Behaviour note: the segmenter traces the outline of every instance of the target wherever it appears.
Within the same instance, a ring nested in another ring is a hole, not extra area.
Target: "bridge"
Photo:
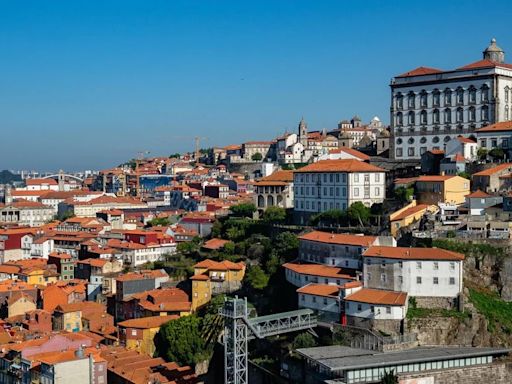
[[[249,318],[247,307],[247,299],[241,299],[237,297],[226,299],[223,308],[220,309],[220,314],[225,318],[224,341],[224,346],[225,384],[248,384],[248,350],[247,345],[249,339],[260,338],[313,328],[317,326],[317,319],[312,310],[304,309],[258,317]]]

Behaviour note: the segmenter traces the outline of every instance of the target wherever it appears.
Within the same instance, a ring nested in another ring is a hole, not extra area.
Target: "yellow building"
[[[435,205],[423,204],[417,204],[416,200],[413,200],[411,203],[390,215],[391,230],[391,234],[395,237],[400,228],[406,227],[421,219],[424,214],[428,212],[435,212],[439,209]]]
[[[245,262],[234,263],[226,260],[219,262],[210,259],[206,259],[194,265],[194,275],[190,278],[192,281],[192,309],[193,311],[209,302],[212,296],[217,294],[233,292],[239,289],[245,274]]]
[[[126,320],[122,322],[118,323],[119,331],[119,337],[122,343],[129,349],[138,351],[139,353],[146,354],[150,356],[154,356],[155,350],[154,339],[161,326],[169,321],[179,318],[176,314],[169,316],[155,316]]]
[[[470,181],[460,176],[434,175],[430,176],[421,176],[416,179],[416,196],[419,204],[436,204],[440,203],[457,204],[461,204],[465,202],[465,196],[470,193]]]
[[[36,304],[34,298],[22,292],[16,292],[7,300],[8,308],[8,317],[23,315],[28,311],[32,311],[36,309]]]
[[[78,332],[82,330],[82,303],[78,302],[79,303],[63,304],[57,306],[53,314],[53,329],[59,331],[64,330],[70,332]]]

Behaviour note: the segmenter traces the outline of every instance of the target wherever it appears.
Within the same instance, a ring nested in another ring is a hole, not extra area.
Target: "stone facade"
[[[347,316],[347,325],[352,326],[368,329],[376,331],[380,331],[384,333],[393,335],[400,334],[403,327],[402,324],[402,320],[395,320],[385,319],[381,320],[377,319],[370,319],[358,317],[351,316]]]

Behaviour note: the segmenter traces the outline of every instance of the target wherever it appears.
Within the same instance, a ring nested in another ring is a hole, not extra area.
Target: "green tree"
[[[471,177],[471,176],[468,172],[462,171],[464,172],[460,172],[459,171],[458,176],[465,178],[469,180]]]
[[[206,350],[205,341],[201,334],[201,320],[197,315],[182,316],[176,320],[172,320],[160,327],[160,329],[155,339],[157,350],[157,354],[169,361],[173,361],[183,365],[194,365],[205,358]]]
[[[278,255],[274,252],[273,251],[265,264],[265,267],[268,274],[271,275],[275,274],[281,265],[282,261]]]
[[[488,150],[484,148],[479,148],[477,152],[477,155],[480,160],[484,160],[486,159],[488,154]]]
[[[235,244],[233,242],[229,242],[224,245],[223,250],[226,254],[231,255],[233,255],[235,252]]]
[[[290,261],[296,258],[299,246],[299,242],[298,237],[294,234],[290,232],[280,232],[276,237],[274,243],[274,248],[279,255],[287,261]]]
[[[251,287],[255,289],[260,290],[264,289],[268,284],[269,280],[269,276],[262,270],[260,266],[256,265],[255,266],[251,266],[248,270],[246,274],[246,278]]]
[[[502,148],[494,148],[490,150],[488,154],[495,160],[500,160],[504,159],[505,155],[505,154]]]
[[[148,226],[152,227],[155,226],[169,226],[171,223],[171,221],[169,217],[163,217],[159,218],[155,218],[147,222]]]
[[[255,205],[251,203],[240,203],[242,204],[235,205],[230,208],[231,211],[234,216],[239,217],[245,217],[252,218],[254,213],[257,209]]]
[[[394,190],[394,194],[397,199],[402,203],[408,203],[411,201],[414,194],[414,188],[410,187],[399,187]]]
[[[383,376],[380,383],[383,384],[398,384],[398,378],[395,373],[394,370],[389,370],[391,371],[386,371]]]
[[[294,339],[292,343],[292,348],[294,349],[309,348],[314,347],[318,344],[314,338],[311,334],[307,332],[303,332],[303,333],[298,334]]]
[[[198,251],[201,242],[201,238],[200,237],[196,237],[191,240],[192,241],[178,243],[177,247],[177,251],[182,254],[185,255],[189,255]]]
[[[263,159],[263,155],[261,153],[257,152],[258,153],[254,153],[251,157],[252,160],[255,161],[261,161]]]
[[[179,159],[181,156],[181,154],[179,153],[176,153],[169,155],[169,158],[175,158]]]
[[[222,235],[223,226],[221,222],[218,220],[217,220],[213,223],[212,228],[211,236],[214,238],[220,238]]]
[[[262,220],[268,223],[274,222],[275,223],[280,223],[285,221],[286,217],[286,211],[284,208],[273,206],[267,208],[264,212],[262,216]]]
[[[349,207],[347,211],[348,217],[350,221],[358,223],[362,226],[369,222],[370,214],[370,208],[365,206],[362,202],[355,202]]]

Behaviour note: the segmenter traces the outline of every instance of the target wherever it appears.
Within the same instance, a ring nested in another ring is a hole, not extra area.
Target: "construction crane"
[[[140,195],[140,182],[139,167],[140,163],[144,160],[146,155],[150,154],[150,151],[147,150],[137,151],[137,158],[135,159],[135,163],[136,183],[136,196],[139,197]]]

